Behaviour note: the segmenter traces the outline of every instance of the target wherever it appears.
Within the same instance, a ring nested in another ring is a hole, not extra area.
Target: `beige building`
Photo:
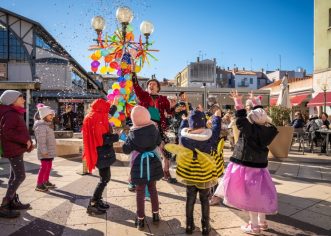
[[[324,94],[323,89],[328,90],[325,94],[327,98],[327,112],[330,113],[331,100],[328,99],[331,95],[331,30],[331,1],[327,0],[314,0],[314,62],[313,87],[314,91],[313,98],[318,97],[318,101],[313,101],[314,106],[319,106],[319,113],[324,104]]]
[[[200,61],[199,57],[198,57],[196,62],[192,62],[187,66],[180,72],[175,76],[176,86],[181,87],[200,87],[204,86],[211,87],[216,86],[216,59],[211,60],[207,59]]]

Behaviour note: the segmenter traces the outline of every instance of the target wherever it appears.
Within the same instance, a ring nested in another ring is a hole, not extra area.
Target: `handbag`
[[[113,143],[118,141],[119,140],[119,136],[117,134],[113,134],[107,133],[103,135],[103,145],[98,147],[97,148],[97,155],[98,157],[96,165],[98,169],[107,168],[113,164],[116,160],[116,155],[113,147]]]
[[[150,106],[149,108],[148,106],[148,110],[150,114],[151,118],[152,121],[159,122],[160,120],[160,114],[159,110],[155,107]]]

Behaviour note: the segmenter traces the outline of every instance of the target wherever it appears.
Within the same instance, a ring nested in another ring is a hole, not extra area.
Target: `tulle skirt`
[[[276,214],[278,209],[278,202],[276,189],[269,172],[267,168],[256,168],[248,167],[240,165],[230,162],[226,170],[225,174],[223,178],[223,183],[224,199],[224,204],[243,210],[248,211],[264,213],[269,214]]]

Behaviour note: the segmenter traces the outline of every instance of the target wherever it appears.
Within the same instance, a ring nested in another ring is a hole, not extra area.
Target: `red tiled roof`
[[[272,88],[273,87],[278,86],[280,85],[282,80],[280,79],[272,83],[261,88],[260,89]],[[290,78],[288,79],[288,83],[292,83],[294,82],[301,81],[305,80],[312,79],[312,77],[307,77],[303,78]]]
[[[239,71],[234,71],[234,74],[238,75],[236,74],[241,75],[256,75],[256,72],[252,71],[251,71],[237,70]]]

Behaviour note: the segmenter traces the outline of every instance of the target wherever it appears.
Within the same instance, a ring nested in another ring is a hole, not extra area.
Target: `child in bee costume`
[[[201,221],[202,225],[202,235],[208,235],[210,231],[209,218],[209,200],[210,188],[216,185],[221,172],[217,170],[217,164],[214,157],[211,154],[215,152],[215,148],[219,139],[219,135],[221,127],[221,111],[219,110],[215,112],[212,122],[212,129],[207,129],[205,114],[198,110],[194,110],[188,118],[184,119],[181,124],[181,133],[179,141],[181,145],[167,144],[165,147],[167,151],[177,155],[176,159],[177,163],[176,176],[177,180],[181,182],[187,186],[186,213],[186,234],[192,234],[195,227],[193,219],[193,212],[197,194],[199,191],[202,213],[202,217]]]

